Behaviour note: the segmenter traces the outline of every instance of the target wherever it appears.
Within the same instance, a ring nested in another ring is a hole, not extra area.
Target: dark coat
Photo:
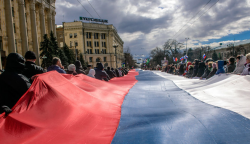
[[[105,78],[107,78],[107,76],[105,72],[103,72],[103,68],[104,68],[102,64],[100,63],[98,63],[98,65],[96,69],[95,70],[96,73],[95,76],[96,79],[103,80]]]
[[[204,73],[206,66],[204,62],[200,62],[199,65],[198,70],[197,77],[202,77],[202,76]]]
[[[80,61],[76,61],[75,63],[76,69],[76,73],[79,74],[85,74],[85,71],[83,69]]]
[[[193,71],[193,73],[191,77],[196,77],[198,73],[199,65],[199,61],[195,61],[195,65]]]
[[[115,77],[114,73],[110,70],[110,67],[108,67],[107,70],[108,71],[106,71],[110,78],[111,79]]]
[[[178,75],[183,75],[184,71],[184,66],[185,65],[181,64],[179,70]]]
[[[230,64],[227,69],[228,71],[226,72],[231,73],[235,70],[235,68],[236,66],[234,64]]]
[[[213,68],[213,69],[210,73],[206,78],[207,79],[208,79],[214,76],[217,71],[217,68]]]
[[[204,78],[208,78],[207,77],[210,73],[211,72],[208,67],[207,67],[204,72],[204,74],[200,77]]]
[[[46,71],[41,67],[36,65],[34,62],[26,61],[25,63],[25,67],[23,73],[23,75],[30,79],[32,76],[39,74],[45,73]]]
[[[19,54],[15,53],[11,53],[7,58],[6,69],[0,76],[0,86],[1,90],[0,99],[0,107],[2,107],[4,105],[9,106],[7,107],[12,108],[17,102],[26,92],[29,88],[31,85],[31,83],[29,79],[22,74],[22,70],[23,71],[25,66],[24,63],[24,58]],[[2,109],[0,109],[0,113],[3,113]]]

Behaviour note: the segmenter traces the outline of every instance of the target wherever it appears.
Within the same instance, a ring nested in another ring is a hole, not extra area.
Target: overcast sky
[[[221,42],[225,43],[234,39],[239,40],[250,39],[250,0],[171,0],[89,0],[89,1],[99,14],[102,19],[109,19],[109,24],[113,24],[117,29],[119,34],[124,42],[124,48],[129,47],[133,54],[148,54],[151,50],[157,46],[161,46],[169,39],[176,39],[184,44],[186,36],[191,39],[187,42],[189,46],[210,44],[214,46]],[[91,17],[84,9],[77,0],[56,0],[56,24],[62,24],[63,21],[67,22],[71,22],[75,20],[79,20],[79,16]],[[89,12],[94,18],[98,18],[98,16],[89,4],[87,0],[79,0],[81,3]]]

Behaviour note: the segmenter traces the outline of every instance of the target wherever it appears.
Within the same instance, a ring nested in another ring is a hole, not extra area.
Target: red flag
[[[14,111],[5,118],[0,114],[0,140],[2,144],[13,143],[23,143],[46,144],[79,143],[79,144],[88,143],[98,144],[103,143],[111,143],[119,124],[121,113],[121,106],[125,96],[129,90],[137,81],[134,76],[139,74],[134,71],[130,72],[126,77],[112,79],[110,82],[101,81],[84,75],[79,75],[75,76],[71,75],[62,75],[54,71],[37,76],[37,77],[30,88],[17,103],[12,110]]]

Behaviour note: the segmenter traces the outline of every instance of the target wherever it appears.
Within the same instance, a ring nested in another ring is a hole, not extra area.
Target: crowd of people
[[[204,80],[212,77],[215,75],[226,73],[229,74],[246,75],[250,75],[250,53],[245,56],[243,55],[238,55],[236,58],[232,57],[225,61],[222,60],[214,61],[211,57],[204,61],[201,61],[197,59],[194,60],[194,62],[190,62],[177,64],[172,64],[167,66],[162,69],[163,72],[166,72],[171,74],[185,76],[183,77],[190,78],[199,78]]]
[[[0,97],[0,114],[4,112],[7,116],[11,111],[11,109],[21,97],[28,90],[35,78],[37,74],[41,74],[52,71],[56,71],[62,74],[70,74],[74,75],[83,74],[96,79],[101,80],[108,81],[116,77],[122,77],[128,74],[128,68],[122,68],[116,69],[108,67],[105,70],[102,63],[97,63],[96,67],[92,68],[90,64],[86,67],[82,67],[81,61],[76,61],[75,64],[70,64],[66,70],[62,65],[60,59],[56,57],[53,58],[51,67],[50,65],[47,70],[35,64],[37,58],[36,57],[35,53],[31,51],[26,51],[25,58],[21,55],[17,53],[11,53],[8,55],[5,70],[1,70],[0,79],[1,94]]]

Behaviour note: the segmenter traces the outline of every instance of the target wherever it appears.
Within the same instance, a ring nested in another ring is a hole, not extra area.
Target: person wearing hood
[[[48,67],[48,72],[56,70],[54,71],[57,71],[59,73],[65,74],[67,73],[63,70],[64,68],[61,63],[61,60],[59,58],[55,57],[54,57],[52,61],[52,66]]]
[[[113,72],[111,71],[110,67],[107,67],[107,71],[106,71],[110,78],[111,79],[115,77]]]
[[[196,77],[198,73],[199,65],[199,63],[200,61],[196,59],[194,60],[195,64],[193,70],[193,75],[190,77]]]
[[[20,54],[16,53],[10,53],[7,58],[6,67],[5,71],[0,75],[0,86],[1,90],[0,99],[0,114],[4,112],[7,112],[4,114],[7,114],[11,112],[11,109],[23,95],[24,95],[31,85],[31,81],[25,76],[22,73],[25,68],[25,60]]]
[[[83,70],[81,62],[77,60],[75,63],[75,72],[78,74],[85,74],[84,69]]]
[[[235,69],[235,63],[234,65],[235,61],[234,57],[230,57],[229,60],[229,64],[227,68],[227,73],[232,73]]]
[[[219,60],[218,62],[217,60],[217,64],[216,62],[217,66],[218,70],[217,69],[216,75],[225,73],[224,66],[224,61],[223,60]]]
[[[90,65],[89,65],[87,66],[87,70],[85,70],[85,74],[88,75],[88,74],[91,68],[92,70],[92,66]]]
[[[38,66],[35,64],[36,58],[36,57],[35,53],[31,51],[27,51],[25,55],[26,62],[25,63],[25,67],[23,72],[23,76],[24,74],[27,78],[31,79],[31,77],[35,75],[44,73],[46,72],[42,67]]]
[[[246,55],[246,62],[245,67],[241,75],[250,75],[250,53]]]
[[[205,78],[208,79],[214,76],[217,71],[217,65],[214,61],[214,63],[212,63],[212,67],[211,71],[207,77]]]
[[[76,66],[74,64],[70,64],[68,67],[67,74],[77,75],[78,73],[74,70],[76,70]]]
[[[87,76],[94,78],[95,78],[95,70],[94,69],[90,69],[88,75]]]
[[[238,55],[236,58],[236,62],[237,62],[235,70],[234,69],[233,74],[241,74],[243,72],[245,65],[246,61],[246,57],[242,55]]]
[[[107,78],[107,76],[105,72],[103,72],[104,68],[102,64],[103,63],[97,63],[97,68],[96,66],[95,73],[96,73],[95,76],[96,79],[103,80],[106,78]]]

